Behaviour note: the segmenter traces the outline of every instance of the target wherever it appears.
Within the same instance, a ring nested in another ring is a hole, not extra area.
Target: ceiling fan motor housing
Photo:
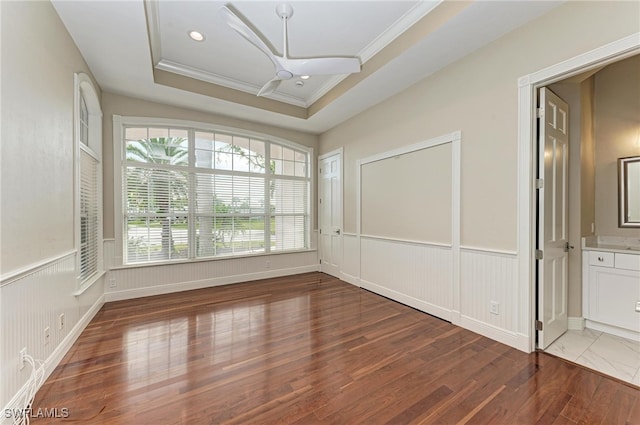
[[[293,59],[288,57],[287,21],[293,16],[293,7],[289,4],[283,3],[276,6],[275,13],[283,20],[283,51],[282,56],[275,54],[265,41],[231,9],[225,5],[220,8],[221,16],[228,25],[261,51],[269,58],[275,67],[275,77],[264,85],[258,92],[257,96],[265,96],[273,93],[283,80],[290,80],[296,75],[327,75],[350,74],[361,70],[360,60],[355,57],[317,57],[301,59]]]
[[[277,77],[282,80],[287,80],[292,78],[294,74],[289,71],[282,69],[283,70],[278,70],[276,73]]]

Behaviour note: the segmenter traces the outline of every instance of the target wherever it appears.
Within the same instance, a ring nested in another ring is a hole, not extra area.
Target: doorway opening
[[[563,306],[545,306],[544,295],[545,278],[550,278],[540,267],[548,253],[538,238],[538,225],[543,226],[548,209],[539,209],[537,184],[548,188],[547,182],[540,182],[537,171],[548,159],[544,150],[537,152],[538,118],[536,113],[542,91],[550,89],[568,102],[574,123],[569,120],[570,132],[576,130],[568,152],[568,234],[563,251],[568,251],[565,264],[569,277],[568,291],[564,308],[567,313],[566,323],[568,340],[575,340],[580,343],[572,348],[566,339],[560,345],[573,356],[578,355],[601,338],[601,331],[592,332],[590,322],[583,317],[582,274],[588,272],[583,266],[582,237],[595,237],[598,230],[595,217],[595,198],[584,200],[585,192],[580,179],[593,178],[593,171],[584,173],[584,163],[585,157],[594,161],[595,148],[587,143],[587,152],[581,151],[580,146],[583,139],[596,139],[594,134],[584,134],[590,130],[581,116],[592,112],[593,103],[580,103],[583,95],[594,96],[594,76],[609,65],[621,63],[627,59],[636,60],[640,49],[640,39],[637,34],[524,78],[520,82],[520,112],[521,136],[525,138],[528,131],[530,136],[520,147],[520,187],[528,196],[529,205],[522,196],[519,203],[521,221],[519,246],[521,276],[529,285],[530,303],[531,349],[553,349],[552,338],[544,338],[544,310],[562,312]],[[640,366],[627,381],[640,380]],[[588,366],[599,370],[597,363],[584,362]],[[583,204],[589,202],[593,205],[590,212]],[[625,379],[608,370],[600,371]],[[554,301],[561,300],[556,291]],[[616,194],[617,188],[611,188],[610,193]],[[617,210],[616,203],[607,207]],[[556,272],[563,267],[550,268]],[[633,351],[635,346],[626,346]],[[587,330],[582,332],[586,322]],[[531,167],[527,170],[527,160]],[[577,358],[568,358],[575,362]],[[577,140],[578,149],[574,148]]]

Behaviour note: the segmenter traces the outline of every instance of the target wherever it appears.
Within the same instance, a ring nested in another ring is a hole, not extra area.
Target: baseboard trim
[[[527,353],[531,352],[530,341],[529,337],[518,333],[501,328],[492,325],[464,315],[459,312],[446,309],[384,287],[368,281],[361,279],[361,287],[396,301],[451,322],[456,325],[519,350]]]
[[[104,304],[105,302],[105,295],[101,295],[96,301],[76,324],[69,333],[56,348],[45,362],[45,372],[44,381],[48,378],[70,349],[93,318]]]
[[[344,272],[341,272],[341,280],[342,280],[355,286],[359,287],[361,286],[360,279],[357,277]]]
[[[319,271],[319,264],[313,264],[311,265],[253,273],[227,276],[215,278],[173,283],[164,285],[109,292],[105,293],[105,302],[111,302],[178,292],[244,282],[277,277]]]
[[[593,321],[586,319],[585,327],[594,330],[603,332],[631,340],[640,342],[640,333],[630,330],[622,328]]]
[[[451,310],[441,307],[396,291],[363,279],[360,279],[361,287],[368,290],[414,308],[442,319],[451,322],[452,314]]]
[[[46,381],[68,352],[84,330],[93,318],[98,312],[105,302],[105,296],[101,295],[65,337],[44,362],[44,377],[42,383]],[[25,394],[29,387],[29,382],[26,382],[5,407],[0,421],[0,424],[10,423],[9,419],[13,422],[13,418],[5,418],[5,412],[25,408],[18,404],[24,400]],[[39,386],[36,390],[37,392],[40,388]]]
[[[531,352],[530,347],[529,337],[518,333],[501,328],[492,325],[461,314],[459,326],[476,333],[527,353]]]
[[[580,331],[584,330],[585,326],[585,319],[582,317],[568,317],[568,330],[576,330]]]

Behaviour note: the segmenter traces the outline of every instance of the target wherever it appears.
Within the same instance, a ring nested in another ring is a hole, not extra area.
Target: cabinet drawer
[[[589,263],[590,265],[606,267],[614,267],[614,253],[610,252],[606,252],[590,251],[589,254]]]
[[[633,270],[640,270],[640,255],[615,253],[615,267],[620,269]]]

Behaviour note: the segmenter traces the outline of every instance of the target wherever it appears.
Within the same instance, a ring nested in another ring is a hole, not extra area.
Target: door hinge
[[[535,252],[535,259],[538,260],[543,260],[543,251],[538,249],[536,249]]]
[[[322,259],[320,259],[319,262],[319,264],[322,264]]]
[[[319,174],[322,174],[322,168],[319,168]]]
[[[535,327],[536,331],[542,331],[543,329],[543,322],[539,320],[536,320],[535,323]]]
[[[544,180],[539,178],[535,180],[535,188],[538,189],[542,189],[544,186]]]
[[[544,109],[542,108],[537,108],[536,111],[536,117],[538,118],[542,118],[544,113]]]
[[[319,234],[322,234],[322,230],[320,227],[319,232]]]

